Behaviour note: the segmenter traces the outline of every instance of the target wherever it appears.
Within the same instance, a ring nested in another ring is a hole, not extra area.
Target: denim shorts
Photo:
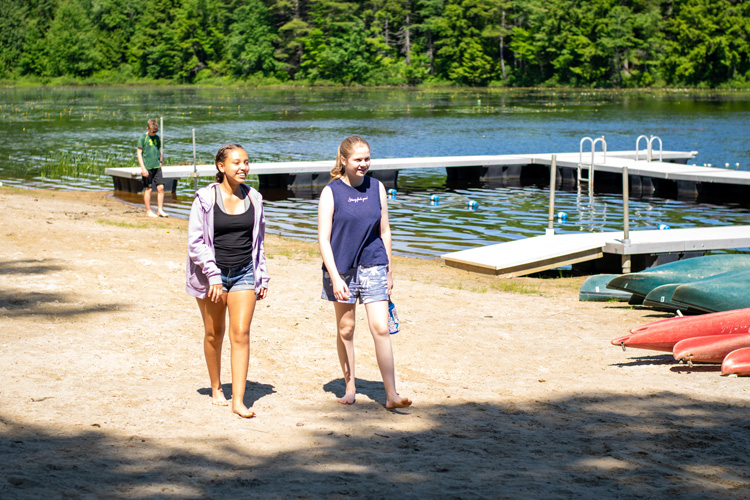
[[[222,290],[223,292],[227,292],[249,290],[255,290],[255,285],[253,267],[252,261],[243,267],[233,268],[221,268]]]
[[[375,266],[360,266],[356,269],[352,269],[340,275],[347,285],[350,292],[350,297],[348,301],[337,301],[334,295],[332,281],[328,272],[323,270],[323,290],[320,297],[329,301],[355,304],[358,297],[360,305],[380,301],[387,301],[389,297],[388,292],[387,269],[387,265],[377,265]]]

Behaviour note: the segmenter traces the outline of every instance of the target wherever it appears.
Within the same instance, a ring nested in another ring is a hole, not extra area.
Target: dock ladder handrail
[[[659,161],[662,162],[663,160],[663,147],[662,140],[657,136],[650,136],[650,138],[645,135],[641,135],[636,139],[635,156],[635,160],[639,162],[639,145],[641,139],[645,139],[647,144],[646,153],[646,161],[651,162],[653,159],[653,142],[658,139],[660,148],[659,151]]]
[[[603,156],[603,163],[606,163],[607,144],[606,146],[605,136],[601,136],[600,138],[594,139],[587,137],[582,138],[579,145],[579,159],[577,173],[577,178],[579,189],[581,182],[586,182],[588,185],[589,196],[593,196],[594,186],[595,158],[595,149],[598,142],[602,142]],[[583,166],[583,146],[586,141],[591,142],[591,163],[587,166],[588,172],[588,176],[584,178],[582,174]]]

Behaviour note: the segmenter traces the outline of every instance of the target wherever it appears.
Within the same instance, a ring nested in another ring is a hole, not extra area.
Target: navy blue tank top
[[[335,263],[339,273],[361,266],[388,265],[388,256],[383,241],[380,236],[381,208],[379,181],[366,175],[361,185],[355,188],[338,179],[334,180],[328,184],[332,191],[334,202],[334,209],[332,223],[331,242]]]

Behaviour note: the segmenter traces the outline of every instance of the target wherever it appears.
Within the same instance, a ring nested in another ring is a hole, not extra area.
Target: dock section
[[[549,167],[551,155],[526,155],[486,155],[372,159],[370,170],[377,178],[395,185],[399,171],[413,169],[445,168],[449,179],[496,180],[520,180],[524,167],[534,165]],[[270,162],[251,163],[250,173],[259,175],[260,187],[284,188],[291,187],[322,187],[328,183],[330,170],[334,167],[334,160],[318,161]],[[115,189],[119,191],[138,192],[142,189],[141,172],[139,167],[105,168],[105,174],[112,176]],[[217,168],[212,164],[163,166],[162,171],[164,179],[171,179],[214,176]],[[683,163],[694,158],[697,152],[664,151],[663,156],[666,160]],[[619,158],[635,162],[636,157],[645,158],[646,151],[615,151],[608,153],[607,158]],[[577,167],[579,153],[562,153],[558,157],[575,158],[575,162],[557,167],[569,169]]]
[[[490,274],[505,277],[515,277],[602,258],[609,254],[619,256],[701,252],[724,249],[750,248],[750,226],[734,226],[661,230],[630,231],[628,242],[623,239],[624,232],[576,233],[539,236],[450,253],[440,256],[448,266],[485,274]]]

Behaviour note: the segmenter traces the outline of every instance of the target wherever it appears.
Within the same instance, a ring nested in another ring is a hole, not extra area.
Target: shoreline
[[[677,365],[668,353],[621,349],[608,342],[636,325],[671,316],[621,303],[578,303],[578,289],[583,278],[495,278],[447,268],[440,261],[402,257],[394,258],[395,298],[402,329],[393,338],[398,391],[415,401],[412,408],[388,412],[363,308],[357,308],[357,403],[349,407],[336,403],[344,388],[336,354],[332,307],[321,299],[317,244],[268,235],[266,248],[271,279],[268,299],[258,303],[252,329],[246,403],[258,416],[248,421],[235,417],[228,408],[212,407],[202,347],[202,325],[195,302],[184,292],[187,219],[152,219],[102,192],[47,191],[4,187],[0,187],[3,209],[0,254],[0,364],[8,374],[0,392],[0,495],[7,498],[108,497],[259,498],[318,497],[555,498],[744,498],[750,483],[746,414],[750,408],[750,378],[721,378],[716,365]],[[223,349],[223,385],[231,391],[227,342]]]

